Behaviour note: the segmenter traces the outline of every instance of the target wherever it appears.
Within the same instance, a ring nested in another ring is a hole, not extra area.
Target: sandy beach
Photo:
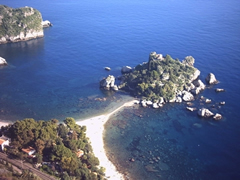
[[[6,126],[10,123],[5,122],[1,122],[0,120],[0,129],[2,126]]]
[[[89,139],[90,139],[94,154],[98,158],[100,162],[100,166],[104,167],[106,170],[105,174],[107,178],[108,176],[110,180],[122,180],[124,179],[122,174],[121,174],[117,171],[115,166],[113,165],[111,161],[109,161],[105,152],[103,138],[104,129],[104,125],[108,120],[110,116],[118,111],[124,107],[131,106],[136,102],[136,100],[132,100],[132,101],[126,103],[116,109],[110,113],[97,116],[83,120],[76,120],[76,124],[83,126],[84,124],[87,128],[86,134]]]

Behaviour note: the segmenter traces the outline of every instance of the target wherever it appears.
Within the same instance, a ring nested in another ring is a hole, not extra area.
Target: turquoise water
[[[239,142],[240,128],[239,117],[240,64],[239,60],[240,54],[240,13],[239,9],[240,5],[239,0],[222,1],[183,0],[161,1],[152,0],[126,1],[64,1],[30,1],[2,0],[1,3],[13,7],[32,6],[41,12],[44,20],[50,20],[54,26],[44,30],[45,38],[11,44],[0,45],[0,56],[6,59],[10,65],[0,69],[0,120],[12,121],[30,117],[47,120],[55,117],[61,121],[66,117],[83,118],[110,111],[115,106],[128,100],[128,95],[123,93],[107,93],[99,89],[99,81],[108,74],[119,75],[121,67],[125,65],[133,66],[148,60],[148,56],[151,51],[164,54],[169,54],[174,58],[182,59],[188,55],[192,55],[196,61],[194,66],[201,70],[201,77],[202,81],[209,72],[213,72],[220,83],[205,90],[201,95],[213,100],[212,105],[225,100],[227,105],[212,110],[221,113],[224,118],[219,122],[198,118],[195,112],[189,112],[185,110],[186,104],[172,104],[158,110],[138,108],[125,110],[117,118],[113,117],[107,125],[106,146],[112,155],[112,160],[118,163],[119,170],[126,172],[133,179],[239,179],[240,175],[237,168],[240,162],[239,153],[240,149]],[[152,155],[160,157],[160,161],[152,164],[157,172],[148,172],[147,168]],[[223,93],[215,93],[214,88],[223,88],[227,91]],[[106,97],[107,101],[95,101],[99,97]],[[197,108],[202,106],[198,99],[194,104]],[[103,69],[107,65],[112,69],[109,73]],[[137,159],[130,163],[129,158]],[[137,115],[143,114],[142,119]]]

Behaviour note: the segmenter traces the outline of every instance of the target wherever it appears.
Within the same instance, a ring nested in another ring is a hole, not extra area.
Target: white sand
[[[104,167],[106,170],[105,175],[111,180],[124,180],[123,175],[118,172],[112,162],[108,160],[104,147],[103,137],[104,129],[104,125],[108,120],[110,116],[118,111],[122,108],[128,106],[132,106],[136,101],[137,100],[133,100],[129,102],[124,104],[110,113],[101,115],[87,119],[80,121],[82,120],[76,120],[77,125],[85,126],[87,127],[86,136],[90,139],[93,150],[93,152],[100,162],[100,166]]]
[[[11,123],[4,122],[0,122],[0,129],[2,126],[6,126]]]

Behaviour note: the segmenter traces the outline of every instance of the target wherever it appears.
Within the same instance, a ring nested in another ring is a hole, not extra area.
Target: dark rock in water
[[[158,172],[160,171],[153,169],[156,168],[152,165],[150,164],[146,166],[145,165],[146,170],[150,172]]]
[[[174,120],[172,121],[173,125],[173,126],[177,132],[183,133],[182,130],[184,127],[185,126],[182,126],[180,122],[176,120]]]

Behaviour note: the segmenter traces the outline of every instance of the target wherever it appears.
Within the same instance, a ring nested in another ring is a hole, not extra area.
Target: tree
[[[61,123],[58,127],[58,135],[62,138],[66,138],[68,133],[68,131],[67,127],[66,127],[62,124]]]
[[[42,154],[42,152],[45,147],[45,142],[40,139],[37,139],[35,143],[36,149],[39,154]]]

